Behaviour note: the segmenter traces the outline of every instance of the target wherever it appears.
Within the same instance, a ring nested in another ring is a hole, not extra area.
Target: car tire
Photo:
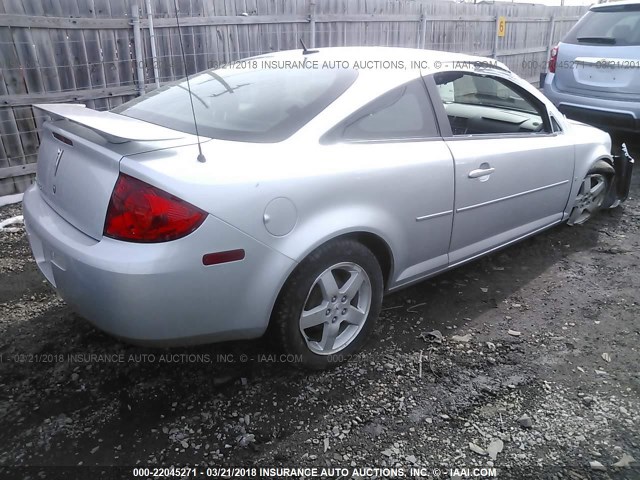
[[[611,165],[604,160],[600,160],[593,165],[583,180],[577,194],[574,206],[569,216],[567,223],[570,225],[580,225],[591,219],[596,212],[612,206],[611,194],[612,192],[612,181],[615,171]]]
[[[296,366],[316,370],[325,369],[349,360],[350,356],[361,348],[374,328],[381,307],[383,294],[383,278],[380,266],[375,256],[367,247],[352,239],[338,239],[319,247],[298,265],[285,284],[277,301],[272,318],[272,337]]]

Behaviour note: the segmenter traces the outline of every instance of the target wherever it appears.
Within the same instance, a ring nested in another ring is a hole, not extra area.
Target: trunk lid
[[[36,105],[51,119],[43,124],[36,174],[36,183],[44,199],[60,216],[85,234],[98,240],[102,237],[106,212],[112,192],[120,171],[120,162],[123,156],[196,143],[194,136],[109,112],[97,112],[78,105]]]
[[[640,48],[628,46],[601,46],[568,44],[563,43],[559,45],[556,71],[554,82],[558,90],[571,93],[586,94],[594,97],[626,100],[640,99]]]

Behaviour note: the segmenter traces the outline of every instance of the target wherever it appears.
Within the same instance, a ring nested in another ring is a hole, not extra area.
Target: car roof
[[[466,54],[413,48],[365,46],[355,47],[329,47],[312,50],[314,53],[303,54],[303,49],[268,53],[254,58],[260,58],[278,60],[294,60],[301,61],[305,59],[311,62],[315,60],[322,61],[340,61],[347,62],[352,66],[357,62],[377,61],[381,62],[404,62],[404,69],[408,71],[422,69],[434,72],[445,67],[449,64],[460,63],[467,63],[479,65],[489,68],[494,67],[499,70],[511,72],[504,64],[494,59]],[[412,61],[423,62],[418,65],[412,65]],[[384,69],[384,65],[372,69]],[[394,68],[392,63],[390,68]]]
[[[622,0],[624,1],[609,2],[590,6],[590,10],[595,10],[603,8],[613,7],[629,5],[640,5],[640,0]]]

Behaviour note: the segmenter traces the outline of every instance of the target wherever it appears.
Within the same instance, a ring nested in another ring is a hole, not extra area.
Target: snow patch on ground
[[[18,215],[2,221],[0,223],[0,232],[16,232],[20,231],[20,227],[9,227],[13,225],[23,224],[23,215]]]
[[[0,207],[4,207],[3,206],[17,203],[22,202],[23,197],[23,193],[19,193],[19,194],[8,195],[2,196],[0,198]]]

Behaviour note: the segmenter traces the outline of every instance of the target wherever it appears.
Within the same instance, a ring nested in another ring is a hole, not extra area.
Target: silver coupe
[[[49,118],[43,125],[36,182],[24,196],[24,216],[33,254],[42,273],[71,307],[101,330],[138,344],[179,345],[258,337],[269,331],[286,353],[295,355],[305,367],[318,369],[338,363],[363,345],[380,312],[382,296],[506,246],[562,222],[583,223],[599,209],[617,206],[627,196],[632,160],[627,154],[612,155],[610,135],[598,129],[567,120],[541,93],[498,62],[484,58],[424,50],[366,47],[288,51],[250,58],[170,84],[106,113],[71,104],[36,105]]]

